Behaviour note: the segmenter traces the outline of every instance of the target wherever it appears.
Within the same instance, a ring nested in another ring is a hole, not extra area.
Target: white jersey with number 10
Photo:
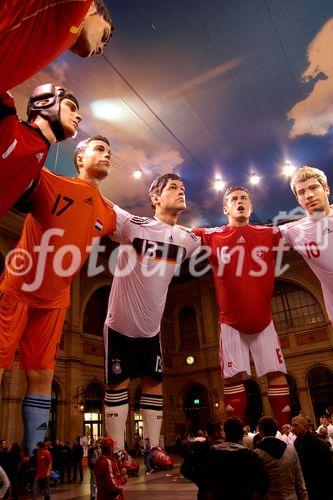
[[[306,261],[318,278],[321,284],[327,311],[330,320],[333,321],[333,260],[332,256],[333,244],[333,211],[331,210],[329,215],[318,219],[312,219],[306,217],[298,221],[288,223],[279,227],[287,243],[295,249]]]

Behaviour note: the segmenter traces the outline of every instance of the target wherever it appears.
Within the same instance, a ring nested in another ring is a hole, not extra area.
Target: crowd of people
[[[196,437],[188,437],[180,443],[180,452],[184,459],[181,469],[182,474],[198,486],[198,500],[251,500],[255,499],[270,500],[333,500],[333,490],[331,482],[333,471],[333,450],[332,446],[333,430],[330,417],[325,415],[320,418],[320,425],[316,430],[311,420],[301,414],[292,419],[292,425],[285,424],[280,433],[275,418],[267,416],[263,417],[258,421],[257,429],[252,433],[248,426],[244,427],[239,417],[229,417],[223,424],[218,420],[208,420],[207,425],[207,439],[202,439],[203,432],[199,431]]]
[[[53,443],[49,438],[37,443],[31,455],[17,443],[13,443],[10,448],[4,439],[0,440],[0,465],[6,474],[10,483],[11,488],[11,492],[13,499],[17,499],[20,492],[29,491],[33,492],[42,481],[35,481],[35,479],[48,479],[61,484],[75,482],[78,480],[78,471],[81,483],[83,479],[83,470],[82,465],[83,453],[83,449],[78,436],[72,447],[68,441],[57,440]],[[44,450],[42,454],[38,452]],[[45,462],[47,466],[42,465]]]
[[[16,443],[9,448],[5,440],[0,440],[0,498],[6,498],[11,495],[12,500],[18,500],[21,494],[31,494],[32,498],[36,499],[39,493],[43,491],[45,500],[49,500],[51,495],[50,486],[56,484],[83,482],[83,463],[84,449],[80,442],[80,437],[78,436],[71,447],[69,441],[57,440],[53,442],[48,438],[37,443],[31,456]],[[126,481],[126,471],[122,466],[118,454],[114,453],[114,448],[115,441],[108,437],[92,441],[88,449],[87,463],[90,473],[90,496],[91,500],[107,498],[101,492],[115,494],[115,498],[122,499],[122,486]],[[110,475],[108,460],[110,460],[112,471]],[[100,495],[98,495],[98,483],[100,488]]]

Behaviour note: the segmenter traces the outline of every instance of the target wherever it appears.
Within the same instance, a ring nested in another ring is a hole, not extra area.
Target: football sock
[[[112,437],[116,442],[114,449],[116,450],[125,448],[124,439],[124,435],[125,429],[129,406],[128,403],[128,389],[120,389],[118,390],[106,390],[104,399],[105,421],[105,425],[106,435]]]
[[[229,418],[231,416],[237,416],[245,424],[245,412],[247,405],[247,397],[245,389],[243,383],[231,385],[225,384],[224,389],[224,395],[225,409]]]
[[[51,397],[39,395],[27,394],[23,401],[22,413],[24,429],[24,445],[30,455],[32,455],[33,450],[36,448],[37,442],[44,440],[45,434],[48,428],[50,405],[51,407]]]
[[[290,393],[288,384],[282,384],[278,385],[268,385],[268,398],[276,420],[278,424],[279,429],[281,430],[283,425],[290,423],[291,402],[290,401]]]
[[[159,446],[161,429],[162,425],[163,415],[163,396],[154,394],[142,394],[140,402],[140,406],[142,411],[143,420],[144,438],[148,437],[150,441],[151,448]]]

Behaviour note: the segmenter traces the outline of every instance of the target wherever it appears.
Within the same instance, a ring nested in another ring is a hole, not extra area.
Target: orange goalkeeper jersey
[[[70,285],[89,255],[94,238],[113,233],[116,223],[116,216],[114,210],[105,201],[97,188],[79,178],[73,179],[54,174],[43,167],[39,183],[30,198],[32,208],[25,221],[21,238],[11,256],[2,278],[0,289],[5,293],[14,294],[17,299],[34,307],[57,308],[67,307],[70,302]]]

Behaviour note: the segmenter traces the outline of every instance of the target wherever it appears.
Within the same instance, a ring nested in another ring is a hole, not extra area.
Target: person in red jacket
[[[114,444],[117,442],[110,437],[104,437],[101,442],[101,455],[96,461],[94,469],[96,478],[97,490],[97,500],[125,500],[125,496],[123,490],[123,485],[127,482],[126,469],[121,469],[114,453]]]
[[[50,63],[68,49],[81,57],[88,57],[96,54],[101,55],[104,47],[112,35],[113,29],[109,13],[103,0],[2,0],[1,5],[0,34],[0,93],[7,91],[26,80]]]
[[[37,443],[37,448],[38,450],[36,460],[36,467],[35,480],[33,486],[32,497],[34,500],[37,499],[40,490],[44,490],[44,500],[50,500],[50,479],[52,464],[52,458],[51,454],[49,450],[45,448],[45,443],[41,441]]]

